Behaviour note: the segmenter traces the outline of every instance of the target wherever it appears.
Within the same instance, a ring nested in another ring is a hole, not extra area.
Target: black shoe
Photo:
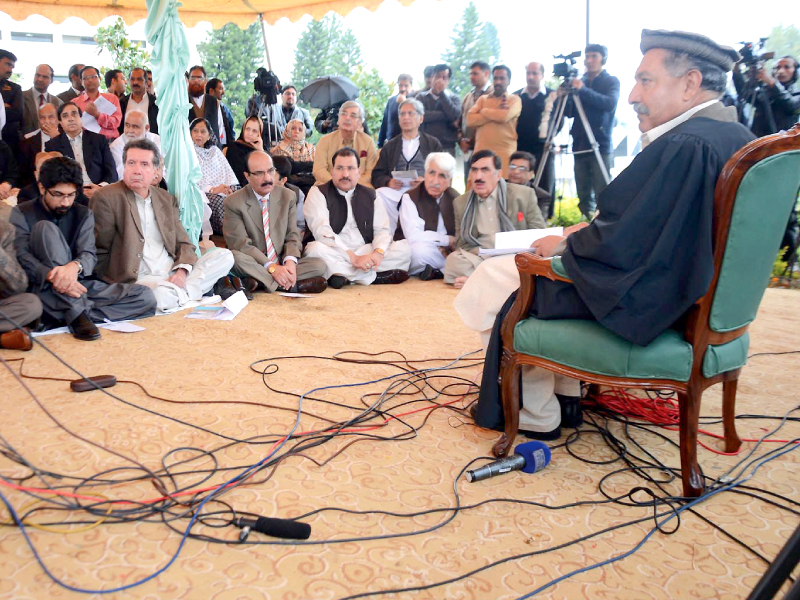
[[[88,341],[99,339],[101,336],[100,331],[85,312],[84,312],[67,325],[70,331],[77,340]]]
[[[561,435],[561,430],[560,426],[550,431],[544,432],[532,431],[519,429],[519,433],[527,438],[542,441],[553,441],[559,439]]]
[[[351,282],[343,276],[339,275],[332,275],[327,281],[329,287],[336,289],[340,289],[347,285]]]
[[[249,291],[240,278],[231,276],[229,278],[233,288],[237,291],[242,291],[248,301],[253,301],[253,294]]]
[[[561,426],[568,428],[578,428],[583,422],[581,407],[581,398],[577,396],[567,396],[556,394],[557,399],[559,403],[561,411]]]
[[[227,300],[227,299],[238,291],[236,287],[233,284],[230,277],[227,276],[220,279],[215,283],[214,288],[214,293],[220,296],[223,301]]]
[[[306,294],[317,294],[327,290],[328,284],[324,278],[325,277],[312,277],[297,282],[293,288],[297,293]]]
[[[384,271],[376,273],[376,278],[372,283],[377,285],[384,284],[399,284],[404,282],[410,278],[407,271],[395,269],[395,270]]]
[[[425,281],[440,279],[444,279],[443,273],[438,269],[434,268],[430,265],[426,265],[422,272],[421,272],[419,276],[420,280]]]

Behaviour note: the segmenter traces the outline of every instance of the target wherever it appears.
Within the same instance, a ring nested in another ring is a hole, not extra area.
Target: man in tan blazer
[[[502,177],[502,162],[500,157],[491,150],[485,149],[474,152],[470,166],[470,181],[473,189],[453,200],[456,232],[456,250],[448,255],[445,263],[444,276],[445,283],[451,284],[460,289],[483,260],[479,253],[480,248],[490,249],[494,247],[496,233],[514,230],[541,229],[547,227],[538,207],[537,196],[532,188],[505,182]]]
[[[360,179],[361,185],[371,188],[372,171],[378,160],[378,154],[375,143],[371,137],[359,129],[364,118],[364,114],[361,105],[354,101],[347,101],[340,107],[339,114],[338,129],[322,137],[317,144],[313,167],[313,174],[315,178],[315,185],[321,185],[332,180],[332,162],[335,152],[344,147],[350,147],[354,149],[359,157]]]
[[[214,248],[199,258],[180,221],[177,200],[167,192],[151,185],[161,162],[158,149],[152,141],[144,138],[130,141],[123,151],[123,180],[102,188],[92,197],[90,207],[95,214],[97,255],[96,274],[105,281],[111,283],[138,283],[150,287],[157,298],[159,310],[163,312],[176,309],[190,301],[195,301],[211,290],[218,279],[225,276],[233,265],[233,255],[226,249]]]
[[[252,290],[263,288],[270,292],[278,290],[305,293],[319,293],[327,289],[327,283],[323,276],[325,272],[325,262],[318,258],[301,258],[302,243],[296,220],[297,195],[292,191],[276,184],[279,176],[269,155],[261,151],[255,151],[248,154],[245,175],[249,184],[226,198],[224,204],[223,234],[227,245],[234,257],[233,274],[243,278],[244,288]],[[269,233],[269,240],[265,230],[265,222]]]

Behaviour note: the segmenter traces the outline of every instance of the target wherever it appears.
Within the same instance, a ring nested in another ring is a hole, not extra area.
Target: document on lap
[[[563,236],[563,227],[552,227],[543,229],[516,230],[505,232],[498,232],[495,236],[495,249],[479,249],[479,256],[486,257],[501,256],[503,255],[514,254],[531,250],[531,246],[538,240],[545,237],[554,235]]]

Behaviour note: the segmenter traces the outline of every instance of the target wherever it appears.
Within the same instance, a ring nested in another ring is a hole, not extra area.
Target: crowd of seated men
[[[501,231],[508,219],[472,215],[475,191],[461,195],[451,187],[457,163],[436,138],[419,130],[426,111],[419,99],[401,98],[396,133],[380,151],[364,130],[364,107],[352,100],[339,105],[335,127],[315,146],[306,140],[312,131],[309,113],[297,106],[294,86],[285,87],[276,139],[266,140],[264,121],[256,114],[247,118],[237,139],[230,111],[223,105],[224,85],[218,80],[207,81],[203,67],[192,67],[187,74],[191,108],[187,123],[202,175],[198,185],[205,194],[212,230],[225,242],[197,254],[198,240],[190,240],[179,218],[178,202],[166,189],[154,91],[148,87],[148,71],[136,68],[127,75],[131,93],[124,95],[126,75],[116,70],[107,78],[108,92],[101,92],[98,68],[76,64],[70,70],[71,89],[58,97],[47,94],[53,70],[41,64],[24,113],[26,128],[15,148],[0,140],[0,197],[7,205],[0,214],[0,347],[31,348],[30,331],[66,325],[78,340],[99,339],[98,321],[139,318],[173,311],[214,292],[225,298],[241,290],[251,299],[256,291],[316,293],[353,284],[398,284],[412,276],[453,282],[470,274],[480,245],[493,245],[493,231]],[[502,182],[498,159],[490,150],[475,156],[476,188],[491,196],[498,210],[522,211],[531,217],[513,227],[543,226],[532,189]],[[474,226],[465,242],[457,215],[467,212]],[[449,269],[448,257],[462,252],[476,256]],[[416,172],[410,179],[394,179],[394,171]],[[0,50],[0,63],[17,60]]]

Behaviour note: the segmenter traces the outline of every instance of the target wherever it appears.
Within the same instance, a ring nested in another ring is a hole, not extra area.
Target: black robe
[[[735,113],[713,105],[661,136],[641,152],[634,160],[598,197],[599,216],[587,227],[569,236],[561,261],[574,285],[537,278],[531,315],[544,319],[575,318],[594,319],[624,339],[640,345],[647,345],[674,323],[707,291],[713,276],[713,212],[716,181],[725,163],[739,149],[755,137],[746,128],[735,122]],[[478,424],[484,427],[498,427],[497,417],[502,418],[502,409],[493,405],[500,399],[496,384],[501,352],[498,323],[502,318],[502,310],[492,334],[490,349],[494,343],[493,360],[486,359],[480,400]]]

